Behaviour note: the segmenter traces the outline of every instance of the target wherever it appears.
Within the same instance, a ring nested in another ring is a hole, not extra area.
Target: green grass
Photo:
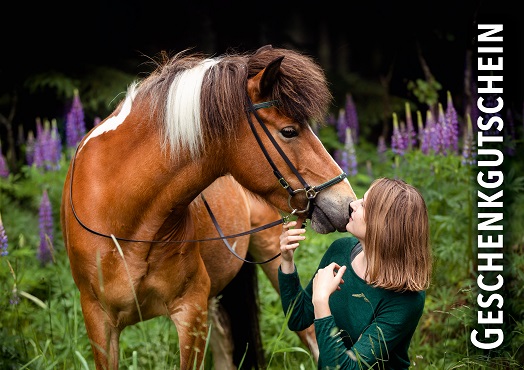
[[[475,248],[475,191],[471,184],[472,170],[462,165],[459,156],[426,156],[417,151],[395,160],[391,155],[381,162],[364,143],[360,150],[361,172],[350,180],[358,196],[362,196],[373,178],[379,176],[398,176],[418,187],[425,197],[430,215],[431,239],[435,262],[433,284],[428,291],[425,309],[410,348],[413,369],[515,369],[523,362],[524,324],[524,302],[516,297],[522,297],[524,272],[522,213],[524,202],[521,173],[524,165],[517,161],[508,163],[517,173],[507,180],[508,213],[513,216],[507,219],[506,258],[511,262],[505,270],[505,342],[497,351],[483,352],[474,347],[468,339],[476,320],[477,293],[474,270]],[[9,240],[9,255],[0,258],[0,369],[94,369],[93,358],[83,322],[78,291],[72,279],[58,224],[60,196],[67,163],[64,159],[59,172],[43,173],[34,168],[25,168],[20,175],[0,180],[0,212]],[[169,318],[159,317],[124,329],[120,341],[120,363],[122,369],[174,369],[178,364],[177,330]],[[296,335],[287,329],[279,298],[262,271],[258,268],[262,336],[268,369],[316,369],[312,359]],[[55,224],[54,263],[42,266],[36,258],[36,250],[39,243],[38,228],[38,203],[44,186],[49,191]],[[322,255],[332,241],[342,234],[319,235],[308,229],[308,242],[302,245],[296,256],[300,276],[304,285],[313,274]],[[205,368],[212,369],[211,355],[207,352]],[[15,295],[19,298],[19,304],[9,303]]]

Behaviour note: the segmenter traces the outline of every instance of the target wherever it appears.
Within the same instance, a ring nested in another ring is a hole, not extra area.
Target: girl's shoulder
[[[356,245],[357,245],[359,241],[356,237],[350,236],[346,237],[342,237],[336,240],[332,243],[328,249],[328,251],[339,252],[337,251],[351,252]]]
[[[352,251],[358,243],[360,241],[356,238],[352,236],[348,237],[342,237],[336,240],[330,245],[325,254],[324,257],[333,260],[337,260],[336,256],[350,256]]]
[[[397,292],[381,288],[375,288],[383,292],[383,297],[388,306],[403,306],[407,313],[412,314],[420,314],[425,306],[426,291],[409,291]]]

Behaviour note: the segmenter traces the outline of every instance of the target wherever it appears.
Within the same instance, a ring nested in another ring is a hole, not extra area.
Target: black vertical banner
[[[523,41],[523,22],[509,9],[492,5],[480,9],[474,26],[472,69],[476,75],[473,94],[477,100],[473,108],[477,116],[473,122],[476,144],[476,165],[473,182],[475,187],[477,222],[474,232],[478,237],[475,246],[476,261],[473,272],[476,276],[474,318],[470,338],[472,344],[482,357],[494,366],[512,366],[511,359],[520,364],[524,363],[523,335],[524,311],[524,292],[523,287],[524,261],[524,153],[522,144],[524,136],[523,111],[523,70],[522,63]]]

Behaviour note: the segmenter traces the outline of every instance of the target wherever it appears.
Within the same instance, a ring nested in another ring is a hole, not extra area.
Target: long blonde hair
[[[428,288],[431,280],[432,260],[429,238],[429,222],[426,204],[420,192],[414,187],[401,180],[385,178],[379,178],[372,183],[366,198],[364,219],[366,223],[365,252],[368,267],[366,273],[369,282],[374,286],[396,291],[420,291]]]

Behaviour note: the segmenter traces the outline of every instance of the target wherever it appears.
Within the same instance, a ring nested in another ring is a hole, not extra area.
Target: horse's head
[[[235,142],[236,150],[232,150],[229,159],[231,173],[247,188],[257,193],[282,210],[296,214],[302,219],[311,218],[311,227],[319,233],[328,233],[336,230],[344,232],[348,217],[348,204],[357,198],[345,175],[310,127],[310,121],[324,119],[331,98],[323,72],[320,67],[308,57],[289,50],[263,47],[249,59],[247,90],[249,98],[245,123],[240,129],[239,136],[244,139]]]

